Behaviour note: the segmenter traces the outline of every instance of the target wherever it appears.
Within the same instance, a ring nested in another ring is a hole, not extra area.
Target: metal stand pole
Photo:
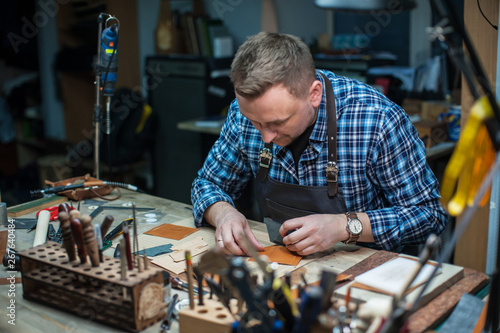
[[[98,180],[100,176],[99,167],[99,155],[100,127],[100,123],[102,119],[101,92],[101,36],[103,23],[104,19],[104,15],[101,13],[98,18],[97,50],[96,71],[95,85],[96,87],[95,99],[94,114],[94,127],[95,131],[94,142],[94,175]]]

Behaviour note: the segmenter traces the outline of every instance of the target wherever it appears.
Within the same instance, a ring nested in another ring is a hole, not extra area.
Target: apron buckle
[[[261,150],[259,157],[259,163],[261,167],[269,168],[271,162],[272,156],[271,150],[265,147]]]
[[[337,182],[338,172],[338,167],[336,163],[332,161],[329,161],[326,167],[326,174],[327,182],[332,182],[336,183]]]

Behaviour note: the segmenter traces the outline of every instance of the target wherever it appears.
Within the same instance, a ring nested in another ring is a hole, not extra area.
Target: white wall
[[[418,1],[418,6],[410,12],[410,40],[411,42],[409,46],[409,66],[414,67],[424,64],[431,55],[431,43],[425,29],[431,26],[431,21],[432,15],[429,1]]]

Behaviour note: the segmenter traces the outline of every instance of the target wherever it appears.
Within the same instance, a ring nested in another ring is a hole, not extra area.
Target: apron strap
[[[332,84],[325,75],[321,74],[325,83],[326,104],[327,112],[327,124],[328,146],[328,162],[326,168],[326,177],[328,185],[328,193],[329,197],[333,197],[337,194],[338,190],[337,180],[338,176],[337,153],[337,133],[336,110],[335,101]],[[259,156],[259,165],[260,165],[257,177],[260,181],[264,181],[267,176],[272,159],[273,147],[272,141],[271,143],[266,143]],[[329,122],[330,118],[332,123]]]
[[[338,175],[337,152],[337,133],[336,110],[335,101],[332,84],[326,76],[320,73],[325,83],[326,105],[327,113],[328,157],[328,162],[326,168],[326,176],[328,187],[328,196],[333,197],[337,194],[338,188],[337,181]]]

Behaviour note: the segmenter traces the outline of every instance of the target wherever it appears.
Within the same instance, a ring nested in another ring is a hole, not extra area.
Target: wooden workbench
[[[0,285],[0,332],[66,332],[70,331],[81,332],[120,332],[120,330],[85,320],[76,316],[33,302],[25,300],[22,295],[22,286],[19,282],[12,291],[11,285]],[[106,215],[113,215],[115,219],[112,229],[125,219],[132,216],[131,202],[135,202],[137,208],[152,208],[152,211],[137,211],[138,233],[141,234],[161,224],[166,223],[193,227],[192,206],[145,194],[123,190],[119,200],[107,202],[91,201],[81,202],[80,211],[84,214],[89,214],[100,205],[106,206],[123,207],[123,209],[104,210],[93,219],[100,224]],[[339,273],[345,272],[356,276],[392,258],[395,254],[383,251],[378,251],[362,247],[338,244],[334,249],[302,259],[298,266],[281,265],[277,270],[278,275],[292,272],[292,278],[297,278],[299,272],[304,274],[307,280],[312,282],[319,280],[322,269],[329,269]],[[411,327],[411,332],[420,332],[435,325],[444,319],[458,302],[463,293],[477,292],[487,284],[487,276],[478,272],[466,270],[465,277],[419,311],[418,318]],[[28,233],[26,229],[20,229],[15,232],[16,250],[21,251],[32,247],[34,232]],[[203,228],[178,242],[184,242],[202,236],[209,246],[214,246],[214,228]],[[264,247],[270,244],[265,224],[251,221],[251,226],[256,236]],[[5,305],[15,299],[15,326],[8,324],[7,309]],[[146,222],[146,213],[155,213],[159,221],[151,223]],[[159,332],[160,323],[157,323],[143,332]],[[9,277],[3,266],[0,270],[0,277]],[[179,331],[176,320],[171,329],[172,333]],[[112,257],[114,249],[110,248],[103,253]],[[22,218],[35,217],[35,211]],[[179,292],[180,298],[187,298],[186,293]],[[59,222],[52,222],[57,231]],[[0,232],[8,229],[4,226],[0,226]],[[9,292],[14,292],[16,296],[9,296]],[[251,268],[257,269],[255,263]],[[20,272],[15,275],[20,278]],[[141,249],[146,245],[140,244]],[[192,259],[196,263],[196,256]]]

